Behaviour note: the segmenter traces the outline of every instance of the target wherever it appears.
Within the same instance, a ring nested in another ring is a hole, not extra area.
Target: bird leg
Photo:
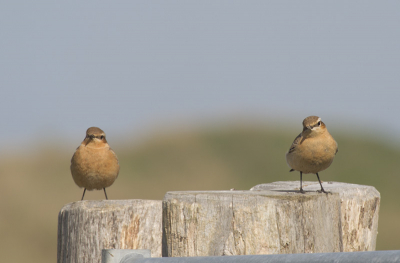
[[[107,201],[108,199],[106,192],[106,189],[104,188],[103,187],[106,199]]]
[[[303,194],[305,193],[303,189],[302,188],[302,173],[300,170],[300,193],[304,193]]]
[[[321,192],[325,193],[329,193],[327,192],[326,192],[322,186],[322,184],[319,177],[318,173],[316,173],[318,179],[321,187]]]
[[[81,201],[83,200],[85,194],[86,188],[84,188],[84,189]]]

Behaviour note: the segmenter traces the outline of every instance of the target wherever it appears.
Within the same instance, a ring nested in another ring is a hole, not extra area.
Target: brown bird
[[[295,139],[286,155],[286,159],[287,163],[291,169],[290,171],[300,171],[300,192],[304,193],[302,186],[302,174],[312,173],[316,174],[321,187],[321,192],[326,193],[319,178],[318,172],[325,170],[330,166],[338,150],[338,145],[328,131],[325,124],[321,120],[321,118],[314,116],[309,116],[303,120],[303,130]]]
[[[119,173],[119,163],[116,155],[107,143],[104,131],[96,127],[92,127],[87,129],[85,138],[81,144],[76,150],[71,160],[71,165],[70,167],[72,176],[75,183],[80,187],[84,188],[82,199],[83,200],[86,190],[91,190],[95,189],[99,190],[103,189],[106,199],[108,199],[105,188],[111,186],[116,179]]]

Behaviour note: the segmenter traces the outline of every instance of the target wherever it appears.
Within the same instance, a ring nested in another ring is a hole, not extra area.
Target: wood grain
[[[153,200],[104,200],[102,201],[81,201],[68,204],[63,207],[59,213],[58,222],[58,242],[57,263],[82,262],[101,262],[101,249],[150,249],[152,257],[161,257],[162,223],[162,202]]]
[[[163,227],[164,231],[163,256],[176,257],[183,256],[208,256],[294,253],[312,253],[375,250],[380,196],[374,187],[337,183],[330,184],[326,188],[331,194],[324,194],[316,192],[319,183],[304,182],[305,195],[298,193],[299,182],[278,182],[276,183],[256,186],[250,191],[216,191],[194,192],[170,192],[166,194],[163,204]]]

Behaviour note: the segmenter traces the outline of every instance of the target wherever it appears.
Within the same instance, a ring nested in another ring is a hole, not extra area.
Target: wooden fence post
[[[340,221],[342,234],[343,252],[370,251],[374,251],[376,247],[376,241],[378,230],[378,222],[380,203],[380,193],[374,187],[370,186],[352,184],[337,182],[328,182],[324,184],[325,190],[339,194],[341,203],[340,211],[341,219]],[[254,187],[250,190],[269,190],[280,191],[288,188],[295,189],[299,187],[299,181],[294,181],[290,182],[276,182],[268,184],[261,184]],[[303,182],[303,188],[307,191],[315,191],[320,189],[319,182]]]
[[[63,207],[59,213],[58,222],[58,240],[57,263],[101,262],[101,253],[102,249],[150,249],[152,257],[161,257],[162,223],[162,201],[148,200],[138,200],[133,200],[81,201],[68,204]]]
[[[297,253],[306,253],[375,250],[380,194],[374,187],[340,183],[324,183],[324,187],[330,194],[317,193],[319,184],[314,182],[304,182],[303,186],[306,193],[302,194],[298,192],[299,182],[280,182],[256,186],[250,191],[214,191],[192,192],[170,192],[166,194],[163,203],[163,256],[175,257],[184,256],[208,256]]]

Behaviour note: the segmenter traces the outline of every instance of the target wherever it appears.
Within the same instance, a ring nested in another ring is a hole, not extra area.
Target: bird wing
[[[292,144],[289,150],[289,153],[291,153],[296,149],[297,145],[301,142],[302,138],[302,133],[300,133],[295,139]]]

